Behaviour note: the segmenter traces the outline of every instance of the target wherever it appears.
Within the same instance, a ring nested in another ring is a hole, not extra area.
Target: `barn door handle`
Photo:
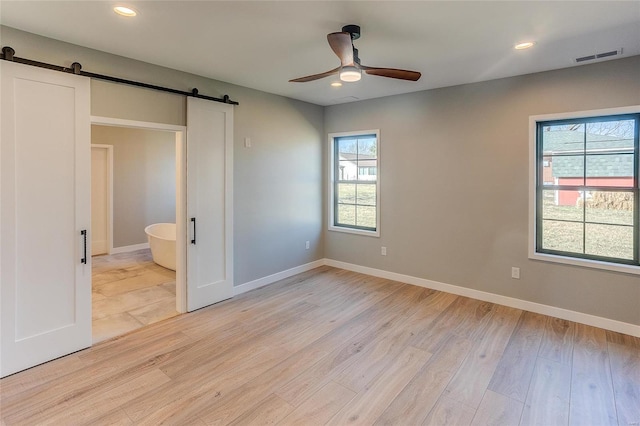
[[[192,235],[191,244],[196,244],[196,219],[194,216],[191,220],[193,230],[192,231]]]
[[[81,230],[80,232],[83,237],[83,258],[80,259],[81,263],[86,264],[87,264],[87,230]]]

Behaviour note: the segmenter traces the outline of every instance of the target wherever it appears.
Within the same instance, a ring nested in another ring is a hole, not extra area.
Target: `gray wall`
[[[175,133],[150,130],[92,125],[92,144],[113,145],[113,247],[120,247],[148,242],[144,229],[148,225],[155,223],[175,223],[176,203],[176,146]]]
[[[528,238],[528,184],[529,150],[528,117],[533,115],[635,105],[640,104],[640,55],[635,57],[591,65],[329,107],[325,108],[325,132],[335,132],[380,128],[381,135],[381,238],[375,238],[325,231],[325,256],[329,258],[600,316],[640,325],[640,280],[638,276],[529,260],[527,256]],[[511,266],[521,267],[521,280],[511,279]],[[380,256],[380,246],[388,247],[387,257]]]
[[[235,285],[240,284],[323,258],[322,207],[323,202],[321,153],[324,140],[322,107],[153,65],[42,37],[6,27],[0,27],[1,45],[14,47],[17,56],[67,66],[76,61],[87,71],[112,75],[189,91],[196,86],[202,94],[220,97],[226,94],[241,104],[234,109],[234,227]],[[182,96],[93,80],[91,86],[92,115],[184,125],[186,117],[186,99]],[[244,148],[244,137],[251,137],[253,148]],[[305,241],[310,241],[311,248],[305,251]]]

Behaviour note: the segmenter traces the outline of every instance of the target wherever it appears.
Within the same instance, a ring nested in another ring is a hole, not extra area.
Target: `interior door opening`
[[[92,117],[92,227],[91,231],[92,277],[92,340],[94,344],[176,315],[186,311],[185,301],[186,285],[185,273],[186,241],[185,219],[185,174],[186,164],[185,127],[99,117]]]

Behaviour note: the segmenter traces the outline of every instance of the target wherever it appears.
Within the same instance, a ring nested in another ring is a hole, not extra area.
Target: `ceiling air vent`
[[[623,48],[620,49],[603,52],[585,56],[579,57],[574,60],[576,63],[580,63],[590,61],[607,58],[622,55]]]

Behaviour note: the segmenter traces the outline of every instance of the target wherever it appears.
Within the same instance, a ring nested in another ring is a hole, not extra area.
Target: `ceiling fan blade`
[[[361,69],[365,71],[368,75],[374,75],[397,79],[415,81],[419,80],[421,76],[420,72],[398,69],[388,68],[384,68],[368,67],[361,64]]]
[[[341,67],[340,67],[335,68],[335,69],[318,74],[311,75],[303,77],[290,80],[288,81],[291,82],[307,82],[316,80],[324,78],[338,73]]]
[[[327,39],[330,46],[336,55],[340,58],[342,66],[353,65],[354,60],[352,40],[351,39],[351,35],[347,32],[338,32],[334,33],[327,34]]]

